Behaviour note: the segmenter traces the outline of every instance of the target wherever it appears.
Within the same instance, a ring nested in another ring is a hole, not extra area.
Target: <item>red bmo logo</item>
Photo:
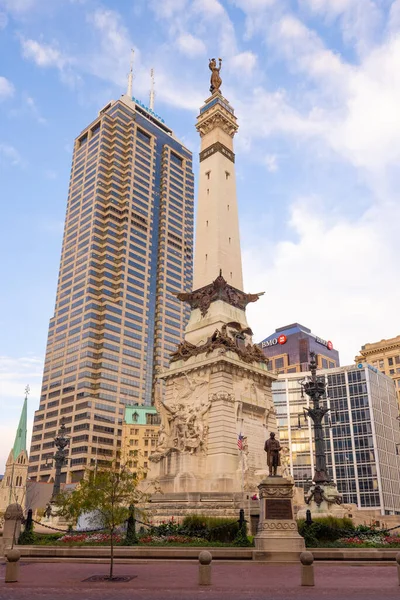
[[[328,341],[327,344],[327,348],[330,350],[334,349],[333,348],[333,343],[330,341]]]
[[[283,334],[278,337],[278,343],[281,345],[285,344],[287,340],[287,337]]]

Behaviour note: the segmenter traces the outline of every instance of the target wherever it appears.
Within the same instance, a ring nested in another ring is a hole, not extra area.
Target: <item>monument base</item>
[[[342,496],[338,491],[335,482],[327,482],[329,483],[317,484],[313,484],[309,490],[306,499],[306,505],[299,510],[297,517],[300,519],[306,518],[306,511],[310,509],[312,518],[322,518],[331,516],[339,518],[344,518],[348,511],[342,504]]]
[[[245,517],[250,523],[250,501],[248,494],[236,493],[206,492],[185,492],[182,493],[153,494],[148,502],[139,507],[150,517],[152,524],[156,525],[164,521],[173,518],[177,522],[182,522],[186,516],[195,515],[201,515],[205,517],[221,517],[235,519],[239,520],[239,512],[242,507],[245,511]]]
[[[59,529],[63,529],[67,530],[70,524],[65,517],[59,514],[59,507],[55,503],[51,502],[48,506],[49,509],[47,514],[45,513],[40,522],[44,525],[51,528]]]
[[[294,485],[292,480],[284,477],[274,476],[266,478],[259,486],[260,506],[260,519],[255,540],[255,549],[253,556],[255,560],[273,562],[298,562],[300,554],[305,550],[305,542],[298,532],[293,510],[293,493]]]

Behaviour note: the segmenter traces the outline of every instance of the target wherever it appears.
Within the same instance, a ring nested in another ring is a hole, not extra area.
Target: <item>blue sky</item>
[[[30,415],[37,406],[48,323],[54,304],[73,140],[107,102],[125,92],[131,47],[134,51],[134,95],[147,104],[151,69],[155,68],[156,110],[197,157],[199,142],[194,125],[199,106],[208,95],[208,57],[223,57],[222,92],[235,108],[240,127],[235,142],[245,286],[248,292],[267,292],[259,302],[249,308],[249,320],[258,342],[276,328],[295,321],[310,327],[317,335],[332,341],[341,354],[342,364],[350,363],[362,344],[400,334],[398,261],[400,126],[400,0],[0,0],[0,192],[2,211],[0,222],[1,279],[0,314],[0,472],[14,435],[26,383],[31,384]]]

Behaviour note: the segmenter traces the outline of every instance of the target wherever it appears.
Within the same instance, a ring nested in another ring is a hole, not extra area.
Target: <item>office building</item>
[[[121,462],[131,471],[145,477],[149,468],[149,457],[156,448],[160,426],[160,417],[155,408],[151,406],[138,406],[132,407],[130,406],[125,408],[125,414],[122,437],[122,458]]]
[[[52,461],[54,437],[63,418],[71,439],[68,464],[62,478],[68,482],[80,481],[87,466],[112,459],[120,447],[125,406],[135,404],[151,405],[154,379],[157,369],[169,364],[169,355],[179,343],[189,316],[189,309],[176,299],[175,293],[192,290],[193,232],[193,187],[192,154],[177,139],[161,118],[134,98],[124,94],[119,100],[110,102],[100,112],[98,116],[75,140],[55,310],[50,321],[40,404],[35,414],[28,475],[34,480],[47,481],[55,473]]]
[[[400,514],[400,458],[397,453],[397,448],[400,443],[400,432],[397,417],[398,413],[395,389],[391,379],[366,363],[321,371],[317,375],[326,375],[328,399],[324,401],[331,410],[325,421],[325,436],[327,447],[327,464],[329,473],[336,482],[345,503],[356,504],[359,509],[378,510],[383,514]],[[307,406],[308,398],[302,398],[300,383],[308,373],[298,374],[281,374],[272,385],[274,404],[276,408],[280,442],[290,448],[290,469],[297,486],[306,488],[310,485],[314,470],[313,436],[310,420],[304,418],[303,407]]]
[[[334,349],[331,341],[322,338],[312,333],[311,330],[297,323],[276,329],[275,332],[266,338],[259,344],[264,354],[269,360],[269,370],[279,373],[293,373],[307,371],[308,367],[310,352],[315,352],[317,356],[317,366],[321,369],[334,368],[339,366],[340,364],[338,351]]]
[[[368,343],[362,346],[359,354],[355,359],[356,363],[365,362],[369,363],[393,379],[395,384],[398,402],[400,406],[400,335],[397,337],[385,340],[385,339],[375,343]]]

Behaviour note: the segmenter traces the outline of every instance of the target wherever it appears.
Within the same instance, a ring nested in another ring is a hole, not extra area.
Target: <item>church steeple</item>
[[[27,424],[27,400],[29,392],[29,386],[27,386],[25,390],[25,397],[23,406],[15,438],[13,449],[13,455],[15,461],[23,450],[26,452]]]

